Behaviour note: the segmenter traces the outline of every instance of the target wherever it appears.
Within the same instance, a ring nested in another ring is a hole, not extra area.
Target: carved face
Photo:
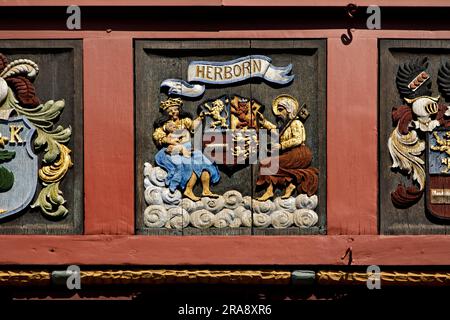
[[[293,97],[289,95],[283,94],[275,98],[272,104],[272,108],[274,115],[281,117],[283,119],[292,118],[296,115],[299,108],[299,105],[297,100]]]
[[[286,119],[288,115],[288,112],[285,106],[281,104],[278,104],[277,108],[278,114],[276,115],[282,118],[282,119]]]
[[[174,123],[170,121],[165,124],[164,128],[167,132],[171,133],[175,132],[175,131],[177,128],[175,124],[176,123]]]
[[[171,107],[170,106],[167,110],[170,117],[174,120],[175,120],[179,119],[179,115],[180,113],[179,107],[175,106]]]

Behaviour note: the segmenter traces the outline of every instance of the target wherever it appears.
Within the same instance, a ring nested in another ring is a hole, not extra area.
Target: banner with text
[[[292,68],[291,64],[284,67],[276,67],[272,65],[269,57],[261,55],[249,55],[251,56],[242,57],[234,60],[222,62],[200,61],[192,61],[188,67],[188,77],[187,81],[179,79],[169,79],[165,80],[161,83],[161,87],[168,87],[168,94],[175,94],[183,96],[194,97],[202,95],[205,90],[205,86],[201,84],[193,84],[195,83],[218,84],[229,84],[244,81],[251,78],[261,78],[269,82],[284,85],[289,83],[294,79],[294,75],[290,75]]]

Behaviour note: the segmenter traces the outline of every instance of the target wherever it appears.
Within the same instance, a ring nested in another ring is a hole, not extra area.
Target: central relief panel
[[[326,232],[326,183],[325,44],[324,40],[207,40],[161,41],[139,40],[135,42],[135,77],[136,97],[135,101],[136,153],[136,225],[138,234],[161,235],[175,235],[218,234],[222,235],[277,234],[322,234]]]

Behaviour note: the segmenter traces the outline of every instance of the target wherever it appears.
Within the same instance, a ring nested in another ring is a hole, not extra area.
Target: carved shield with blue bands
[[[2,142],[0,146],[0,219],[16,214],[29,205],[35,194],[38,176],[38,158],[32,149],[32,142],[33,136],[36,130],[26,118],[21,116],[7,119],[0,119],[0,138]]]

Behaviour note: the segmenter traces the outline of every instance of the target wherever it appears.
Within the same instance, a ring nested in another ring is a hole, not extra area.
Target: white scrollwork
[[[209,228],[214,225],[215,221],[216,218],[214,214],[207,210],[203,209],[196,211],[194,211],[191,215],[191,223],[194,227],[198,228],[203,229]]]
[[[290,212],[286,210],[278,210],[274,212],[273,212],[271,216],[272,218],[272,223],[273,227],[278,229],[290,227],[293,223],[293,214]]]
[[[237,219],[239,219],[241,221],[241,225],[244,227],[251,227],[252,225],[252,215],[251,211],[242,206],[240,206],[233,211],[235,212]]]
[[[184,209],[180,207],[173,207],[168,210],[169,219],[168,223],[170,227],[171,228],[180,229],[185,228],[189,225],[190,221],[190,216],[188,212]]]
[[[169,215],[165,207],[160,205],[152,205],[148,207],[147,207],[144,212],[144,223],[146,227],[153,228],[160,228],[164,226],[169,219]]]
[[[146,188],[144,192],[144,196],[145,200],[148,205],[162,205],[163,203],[163,201],[161,193],[161,188],[152,186],[150,186]]]
[[[148,177],[145,177],[144,180],[144,189],[146,189],[151,186],[153,186],[150,181]]]
[[[198,210],[205,209],[205,205],[202,201],[198,201],[196,202],[195,203],[195,210]]]
[[[150,170],[150,174],[148,176],[151,183],[156,186],[161,187],[165,187],[165,180],[167,176],[167,172],[163,169],[159,167],[154,167]]]
[[[144,177],[144,187],[145,189],[153,185],[150,180],[151,170],[152,172],[153,168],[151,164],[147,162],[145,162],[144,165],[144,171],[143,169]]]
[[[225,192],[223,196],[226,208],[233,209],[237,208],[242,203],[243,199],[242,194],[239,192],[235,190],[231,190],[226,192]]]
[[[294,212],[294,222],[296,226],[301,227],[311,227],[315,225],[318,221],[318,216],[316,212],[310,209],[299,209]]]
[[[318,198],[317,195],[312,195],[314,196],[309,197],[305,194],[301,194],[295,199],[296,207],[299,209],[309,209],[314,210],[317,206],[318,202]]]
[[[252,200],[251,196],[247,196],[243,197],[243,206],[247,209],[251,209],[252,207]]]
[[[143,171],[144,177],[150,176],[151,171],[153,167],[150,163],[146,162],[144,164],[144,169]]]
[[[184,209],[189,213],[192,213],[195,209],[196,211],[197,207],[196,202],[193,201],[187,198],[183,198],[181,201],[181,202],[180,206]]]
[[[203,197],[201,200],[205,207],[205,210],[207,210],[213,213],[216,213],[223,209],[225,205],[225,202],[223,196],[218,196],[220,197],[216,198]]]
[[[214,223],[214,227],[221,228],[230,227],[239,227],[240,225],[240,221],[239,219],[235,219],[235,214],[233,210],[229,209],[224,209],[219,212],[216,215]],[[236,226],[236,222],[238,222],[238,225]]]
[[[275,199],[275,205],[277,210],[285,210],[291,212],[293,212],[296,208],[295,199],[296,198],[292,197],[285,199],[279,197]]]
[[[265,201],[261,201],[253,200],[252,203],[252,207],[254,212],[262,214],[269,214],[275,210],[275,204],[270,200]]]
[[[265,228],[269,226],[272,222],[272,219],[270,215],[263,213],[255,213],[257,214],[253,214],[253,223],[255,227],[260,228]]]
[[[164,202],[165,203],[171,205],[179,205],[181,202],[182,195],[180,191],[179,190],[175,190],[175,192],[171,192],[168,188],[163,188],[161,195]]]

